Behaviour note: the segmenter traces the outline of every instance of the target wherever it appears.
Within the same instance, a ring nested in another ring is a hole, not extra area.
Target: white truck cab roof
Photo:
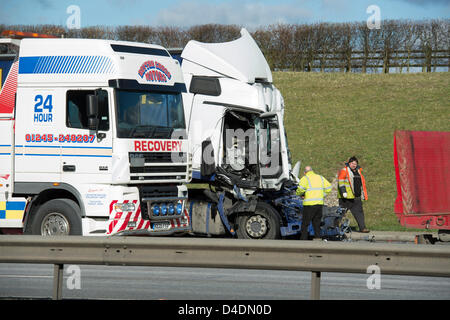
[[[112,85],[109,81],[118,79],[127,80],[139,84],[147,84],[167,86],[172,86],[183,83],[182,75],[177,61],[173,59],[166,49],[160,46],[133,42],[90,39],[23,39],[20,44],[19,59],[18,86],[32,84],[37,82],[41,85],[59,84],[70,83],[70,86],[77,82],[81,85]]]
[[[184,49],[181,56],[183,59],[183,69],[185,73],[190,73],[192,67],[192,73],[199,75],[200,70],[199,65],[205,69],[203,71],[205,76],[220,75],[227,77],[233,78],[246,83],[254,83],[259,80],[265,82],[272,82],[272,74],[269,66],[264,56],[256,43],[247,30],[243,28],[241,31],[241,37],[233,41],[222,43],[203,43],[191,40]]]

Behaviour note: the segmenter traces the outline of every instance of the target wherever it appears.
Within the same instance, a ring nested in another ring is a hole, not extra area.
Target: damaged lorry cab
[[[141,43],[86,39],[2,39],[0,42],[19,45],[19,52],[0,93],[0,227],[5,233],[13,230],[42,235],[87,235],[170,234],[190,231],[191,227],[185,204],[187,199],[187,183],[191,178],[183,103],[181,93],[186,91],[179,63],[163,47]]]
[[[300,234],[302,201],[295,193],[298,178],[290,172],[291,164],[286,132],[283,124],[284,112],[284,102],[279,90],[273,84],[271,71],[261,51],[249,33],[242,28],[240,39],[224,43],[202,43],[195,41],[190,41],[181,53],[182,70],[188,92],[183,94],[184,105],[192,153],[193,181],[194,186],[189,189],[189,201],[188,208],[192,223],[192,231],[197,234],[214,235],[231,234],[240,238],[265,239],[273,239]],[[331,229],[337,232],[334,223]]]

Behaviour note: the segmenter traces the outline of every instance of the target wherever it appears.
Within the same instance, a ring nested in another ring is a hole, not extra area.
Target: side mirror
[[[262,119],[266,119],[275,118],[277,116],[276,112],[267,112],[260,114],[260,118]]]
[[[88,128],[91,130],[97,130],[99,122],[98,117],[98,97],[95,95],[88,95],[87,98],[87,108],[88,124]]]

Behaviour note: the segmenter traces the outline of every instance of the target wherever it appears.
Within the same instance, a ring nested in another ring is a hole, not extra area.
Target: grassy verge
[[[302,160],[302,168],[308,164],[331,181],[336,177],[338,171],[350,156],[355,155],[363,168],[368,185],[369,199],[365,204],[366,220],[368,227],[374,230],[409,230],[400,226],[394,213],[393,206],[396,195],[396,190],[393,160],[393,130],[419,130],[450,131],[450,73],[386,74],[302,73],[288,72],[275,72],[274,83],[280,90],[284,98],[286,107],[285,123],[293,161]]]

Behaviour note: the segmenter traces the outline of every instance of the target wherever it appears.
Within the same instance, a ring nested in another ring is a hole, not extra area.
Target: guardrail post
[[[64,265],[62,264],[55,264],[54,267],[54,271],[53,290],[53,300],[61,300],[62,298],[62,293],[63,273]]]
[[[313,300],[319,300],[320,298],[320,286],[321,272],[312,271],[311,278],[311,288],[310,299]]]

